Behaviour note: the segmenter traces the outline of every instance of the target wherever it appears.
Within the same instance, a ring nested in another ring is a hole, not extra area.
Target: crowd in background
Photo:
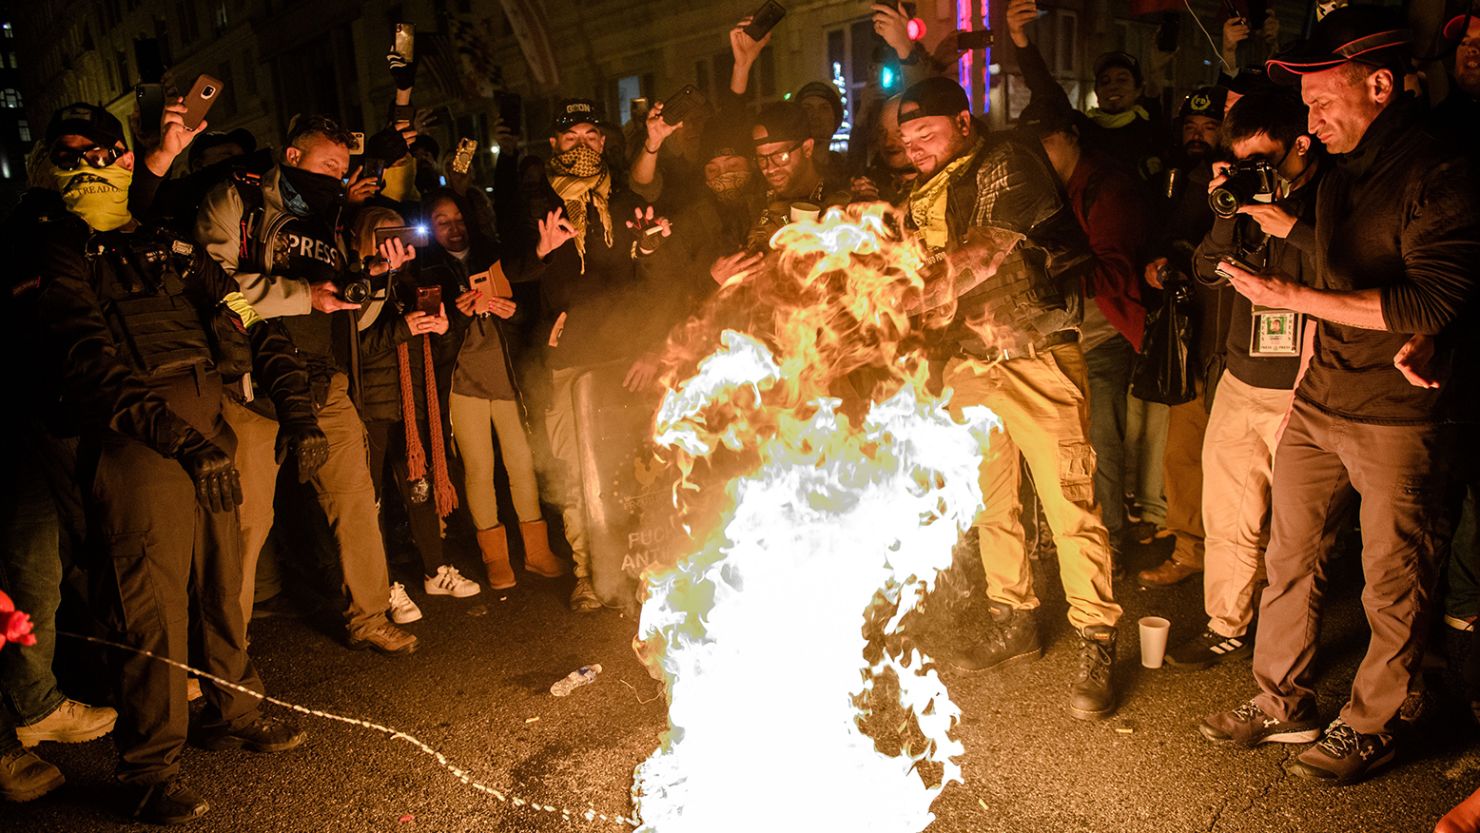
[[[952,411],[985,404],[1004,421],[985,450],[977,537],[990,616],[931,653],[956,669],[982,670],[1040,657],[1045,647],[1032,561],[1055,557],[1079,656],[1067,707],[1076,718],[1103,718],[1117,709],[1118,590],[1202,581],[1207,627],[1168,648],[1167,663],[1190,671],[1251,657],[1257,695],[1197,727],[1213,744],[1310,743],[1289,769],[1324,783],[1348,784],[1389,763],[1427,699],[1420,671],[1433,627],[1474,633],[1480,607],[1476,450],[1480,218],[1473,155],[1480,142],[1480,21],[1462,13],[1442,33],[1453,54],[1446,99],[1432,103],[1406,31],[1385,9],[1352,6],[1325,13],[1305,39],[1282,44],[1273,24],[1231,17],[1222,26],[1224,73],[1166,114],[1139,57],[1112,51],[1096,60],[1094,107],[1079,111],[1033,42],[1034,0],[1011,0],[1006,27],[1031,98],[1010,130],[988,130],[947,68],[909,36],[903,7],[874,6],[881,59],[901,69],[904,93],[867,103],[844,152],[832,148],[846,111],[837,86],[818,80],[754,111],[747,103],[751,69],[772,38],[739,21],[729,35],[735,69],[718,101],[685,94],[652,104],[623,128],[590,99],[563,99],[544,138],[525,145],[501,123],[492,182],[477,182],[460,147],[438,147],[412,105],[417,66],[393,50],[386,62],[397,89],[382,129],[363,137],[324,115],[300,114],[282,138],[210,131],[181,99],[128,126],[87,102],[58,110],[31,159],[31,189],[5,223],[4,378],[12,397],[0,593],[32,618],[0,653],[0,797],[29,801],[64,780],[32,747],[115,736],[127,815],[164,824],[193,820],[210,807],[179,772],[184,743],[276,753],[303,743],[305,731],[245,693],[135,654],[110,652],[91,706],[62,694],[53,669],[59,619],[263,692],[248,652],[253,620],[301,613],[325,587],[349,648],[411,654],[425,596],[472,597],[574,573],[569,608],[581,614],[624,603],[597,593],[584,455],[602,440],[587,411],[593,389],[656,406],[671,332],[766,269],[773,235],[795,220],[885,203],[897,234],[926,254],[928,291],[915,313],[950,309],[926,340],[935,384],[952,391]],[[1317,708],[1315,651],[1329,559],[1344,552],[1360,559],[1372,641],[1340,712]],[[1128,575],[1128,547],[1170,538],[1167,561]],[[1266,65],[1238,67],[1239,44],[1263,36],[1278,52]],[[1468,698],[1480,702],[1480,669],[1467,668]],[[484,569],[472,577],[457,566],[474,552]]]

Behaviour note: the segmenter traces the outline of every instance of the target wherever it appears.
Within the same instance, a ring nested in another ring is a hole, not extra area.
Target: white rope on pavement
[[[526,799],[507,791],[494,788],[474,779],[468,771],[451,763],[445,755],[414,736],[380,724],[291,703],[228,681],[202,670],[152,652],[102,638],[58,630],[58,635],[99,645],[132,652],[192,673],[217,685],[250,695],[271,704],[302,714],[371,730],[408,743],[435,760],[440,766],[463,784],[492,797],[498,801],[519,808],[559,816],[568,821],[604,822],[634,828],[640,824],[639,820],[618,814],[601,813],[589,807],[582,812]]]

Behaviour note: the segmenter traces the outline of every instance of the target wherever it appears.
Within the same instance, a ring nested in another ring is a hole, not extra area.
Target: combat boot
[[[1069,709],[1072,716],[1085,720],[1101,718],[1113,713],[1116,706],[1112,675],[1116,654],[1117,631],[1113,626],[1095,625],[1084,628],[1081,632],[1079,667],[1072,689]]]
[[[994,626],[982,640],[959,651],[946,650],[944,658],[951,665],[964,671],[977,671],[1000,667],[1041,657],[1043,651],[1039,633],[1037,609],[1014,610],[1006,605],[990,605],[990,614]]]

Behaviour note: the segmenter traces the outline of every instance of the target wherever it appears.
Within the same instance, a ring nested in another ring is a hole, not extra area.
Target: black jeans
[[[243,580],[237,512],[211,513],[197,503],[193,482],[180,464],[138,442],[110,432],[95,442],[96,466],[89,495],[105,551],[92,568],[93,602],[113,640],[180,662],[189,662],[218,677],[261,693],[264,688],[248,657],[239,596]],[[178,775],[189,722],[185,671],[145,656],[113,649],[118,719],[113,735],[120,754],[118,778],[123,783],[152,784],[170,780]],[[192,376],[158,389],[174,411],[222,449],[232,454],[236,441],[220,414],[221,390],[213,376],[201,390]],[[200,679],[206,705],[201,728],[239,728],[257,718],[259,698]]]
[[[378,505],[384,501],[382,485],[388,460],[392,470],[391,474],[404,505],[410,522],[412,537],[422,559],[424,572],[428,576],[435,575],[439,567],[448,563],[445,558],[440,519],[437,514],[434,498],[429,493],[421,503],[413,503],[411,497],[411,485],[408,480],[404,423],[397,421],[365,422],[369,442],[370,470]],[[430,450],[428,450],[428,481],[432,476],[430,465]],[[383,508],[380,514],[383,533],[385,522]],[[421,434],[425,442],[429,435],[423,427]]]

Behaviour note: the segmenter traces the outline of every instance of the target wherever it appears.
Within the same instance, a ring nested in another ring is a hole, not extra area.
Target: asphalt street
[[[519,590],[500,598],[488,592],[469,600],[417,597],[427,616],[409,628],[422,639],[422,651],[405,659],[345,651],[329,621],[277,618],[253,623],[253,655],[272,694],[292,702],[393,727],[433,747],[470,778],[504,793],[507,802],[472,788],[410,743],[366,728],[300,716],[311,736],[303,748],[273,756],[189,749],[183,761],[189,782],[211,800],[213,811],[190,827],[197,831],[316,831],[392,833],[597,830],[619,826],[566,820],[558,810],[628,814],[633,767],[653,751],[666,722],[662,693],[631,652],[634,622],[613,612],[578,618],[561,604],[569,583],[524,578]],[[1432,830],[1436,819],[1480,784],[1477,733],[1446,693],[1444,674],[1434,672],[1435,709],[1415,730],[1392,769],[1367,783],[1340,789],[1314,787],[1284,773],[1281,765],[1301,748],[1273,745],[1249,752],[1210,747],[1194,730],[1201,715],[1239,703],[1254,691],[1246,659],[1201,672],[1140,669],[1134,621],[1145,614],[1171,618],[1174,640],[1202,626],[1200,586],[1195,580],[1168,591],[1144,591],[1125,581],[1116,586],[1126,614],[1117,673],[1124,703],[1115,717],[1098,723],[1074,720],[1065,708],[1076,648],[1052,574],[1042,576],[1051,647],[1043,660],[994,674],[942,673],[963,713],[964,785],[952,785],[936,803],[932,833],[1011,831],[1137,833],[1292,831],[1367,833]],[[115,750],[106,739],[75,746],[42,745],[39,752],[64,770],[66,786],[29,805],[0,805],[0,832],[50,833],[151,828],[121,822],[110,777]],[[1329,717],[1338,709],[1367,639],[1355,562],[1348,558],[1337,570],[1321,656],[1323,712]],[[597,682],[561,700],[548,694],[550,683],[591,662],[605,667]],[[763,796],[737,797],[760,831],[789,831],[785,820],[767,817]],[[1135,550],[1133,568],[1152,565],[1166,550]],[[806,755],[777,738],[778,755]],[[515,806],[513,797],[557,810]],[[475,575],[472,554],[464,553],[466,571]]]

